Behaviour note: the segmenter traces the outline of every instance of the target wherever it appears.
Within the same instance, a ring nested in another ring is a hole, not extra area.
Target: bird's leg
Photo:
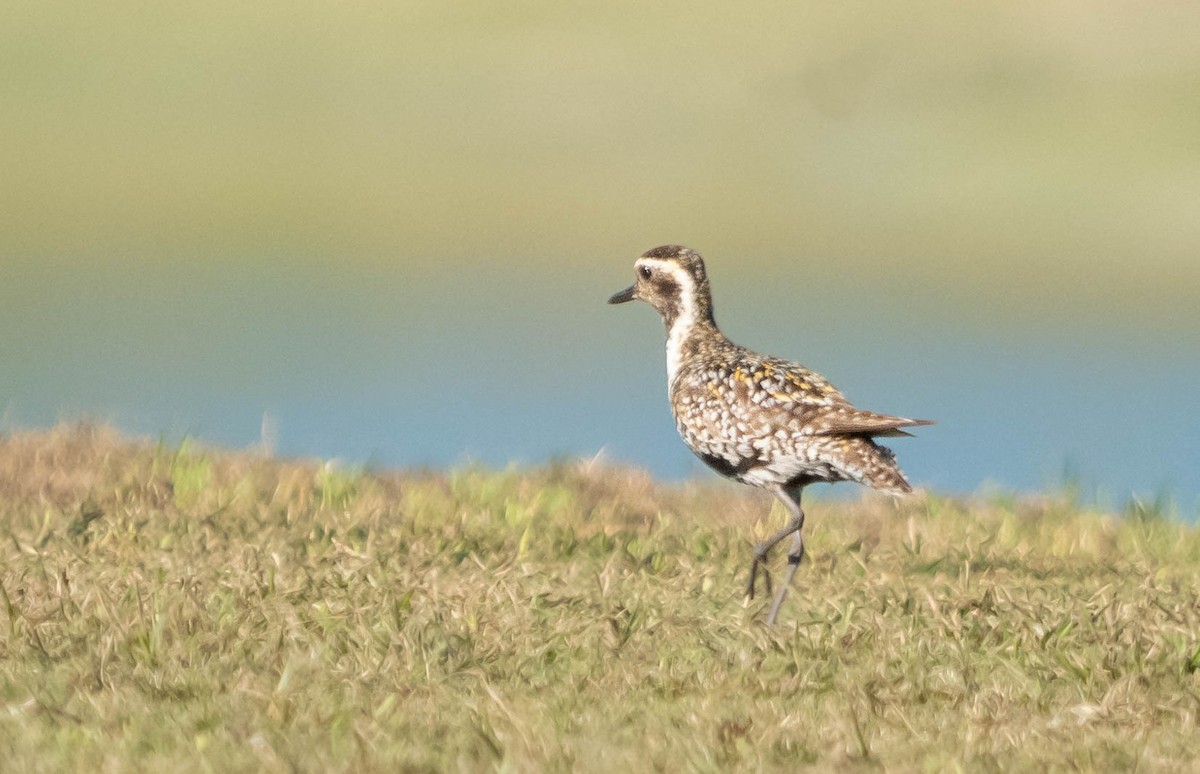
[[[798,567],[804,555],[804,543],[801,530],[797,529],[793,536],[792,544],[788,554],[788,568],[785,580],[779,587],[767,618],[767,625],[773,625]]]
[[[798,504],[798,492],[794,499],[784,489],[775,491],[776,496],[786,505],[791,513],[792,517],[786,526],[766,540],[755,547],[746,594],[748,598],[753,599],[756,592],[756,583],[760,566],[764,565],[768,555],[772,548],[789,535],[799,532],[803,525],[804,515]],[[767,593],[771,593],[771,577],[769,572],[763,567]]]
[[[798,528],[794,518],[789,524],[766,540],[755,547],[750,573],[749,583],[747,589],[747,596],[751,599],[755,597],[757,576],[760,568],[765,562],[769,553],[776,544],[791,534]],[[768,593],[770,593],[772,584],[769,571],[764,567],[762,569]]]

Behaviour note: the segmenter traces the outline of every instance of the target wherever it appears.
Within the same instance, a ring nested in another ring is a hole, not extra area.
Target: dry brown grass
[[[784,518],[767,501],[728,487],[666,487],[638,472],[565,463],[539,470],[371,473],[196,447],[169,448],[125,440],[107,428],[82,426],[6,438],[0,444],[0,746],[11,770],[678,770],[776,769],[1001,770],[1190,770],[1200,750],[1200,538],[1196,529],[1156,518],[1117,520],[1060,502],[964,503],[931,497],[897,507],[882,501],[809,504],[811,555],[775,629],[762,626],[762,604],[745,605],[740,595],[751,544]]]

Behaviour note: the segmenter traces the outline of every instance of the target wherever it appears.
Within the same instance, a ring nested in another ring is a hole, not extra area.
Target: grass
[[[810,557],[775,629],[762,625],[766,599],[746,604],[741,595],[752,542],[781,524],[783,512],[755,494],[724,486],[663,487],[639,472],[566,463],[535,470],[375,473],[185,446],[175,449],[129,441],[104,428],[83,426],[9,437],[0,442],[0,751],[9,770],[333,771],[622,770],[1189,770],[1200,753],[1200,531],[1145,511],[1124,519],[1083,511],[1057,500],[970,503],[931,496],[909,502],[809,503]]]

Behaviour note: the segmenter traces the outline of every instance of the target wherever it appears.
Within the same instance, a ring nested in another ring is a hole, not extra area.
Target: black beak
[[[608,301],[609,304],[618,304],[627,302],[635,299],[636,285],[634,285],[613,295]]]

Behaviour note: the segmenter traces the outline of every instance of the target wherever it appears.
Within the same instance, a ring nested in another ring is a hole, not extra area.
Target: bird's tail
[[[894,452],[868,438],[858,439],[860,446],[858,450],[860,463],[856,481],[887,494],[898,496],[907,495],[913,493],[913,488],[896,462]]]

